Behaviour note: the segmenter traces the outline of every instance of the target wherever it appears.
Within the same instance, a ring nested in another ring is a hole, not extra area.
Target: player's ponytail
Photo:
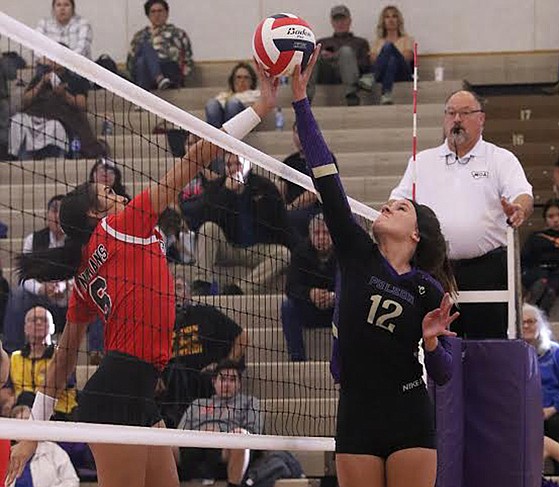
[[[449,292],[452,295],[456,295],[458,290],[450,262],[447,253],[447,249],[446,242],[442,233],[439,222],[434,212],[428,206],[419,204],[412,202],[416,210],[420,239],[414,256],[415,264],[418,268],[427,272],[440,282],[445,292]]]
[[[63,247],[53,248],[21,254],[17,258],[16,263],[19,280],[34,279],[44,282],[71,279],[76,273],[81,261],[82,247],[86,245],[97,224],[98,220],[88,215],[89,210],[97,208],[97,196],[94,183],[83,183],[70,192],[62,199],[59,216],[61,228],[67,236]]]

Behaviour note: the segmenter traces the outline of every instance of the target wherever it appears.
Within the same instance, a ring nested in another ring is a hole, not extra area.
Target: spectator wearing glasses
[[[215,97],[209,100],[205,106],[206,120],[209,124],[219,128],[227,121],[242,111],[248,106],[252,105],[260,96],[260,92],[257,88],[257,83],[258,79],[254,70],[250,64],[244,62],[240,62],[234,67],[229,76],[228,81],[228,90],[221,92]]]
[[[443,124],[445,140],[439,147],[428,149],[417,154],[415,164],[411,159],[400,183],[391,193],[390,199],[411,198],[415,170],[416,202],[432,207],[440,221],[443,233],[449,244],[449,252],[458,286],[461,291],[506,289],[507,282],[506,267],[506,232],[508,225],[517,228],[525,222],[533,210],[532,188],[518,159],[509,151],[484,140],[482,136],[485,120],[482,100],[474,93],[467,91],[454,92],[446,101]],[[505,303],[485,304],[472,303],[459,306],[461,314],[452,327],[460,336],[472,339],[497,338],[507,338],[507,308]]]

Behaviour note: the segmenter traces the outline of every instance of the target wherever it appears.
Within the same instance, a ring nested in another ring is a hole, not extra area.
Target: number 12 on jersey
[[[388,321],[392,319],[402,315],[403,309],[402,305],[395,301],[388,299],[383,299],[383,296],[379,295],[372,295],[370,299],[372,302],[368,316],[367,322],[375,326],[377,326],[393,333],[396,325]]]

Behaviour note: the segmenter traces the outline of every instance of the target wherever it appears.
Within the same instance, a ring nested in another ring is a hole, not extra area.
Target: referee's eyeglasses
[[[466,118],[476,113],[480,113],[484,111],[482,109],[468,110],[463,110],[445,109],[444,112],[445,116],[449,118],[454,118],[458,115],[460,119]]]

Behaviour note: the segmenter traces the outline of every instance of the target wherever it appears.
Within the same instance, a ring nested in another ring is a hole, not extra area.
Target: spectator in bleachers
[[[333,250],[332,240],[322,214],[316,214],[309,224],[309,238],[302,242],[294,249],[287,276],[286,293],[287,297],[282,304],[282,325],[287,344],[290,359],[294,361],[305,361],[307,357],[303,337],[303,328],[309,328],[322,327],[326,328],[332,326],[332,319],[335,301],[335,277],[337,265]]]
[[[95,136],[86,115],[89,82],[48,59],[45,69],[39,70],[25,90],[22,101],[22,111],[11,117],[10,132],[10,151],[13,156],[38,158],[63,156],[69,149],[69,140],[78,139],[80,143],[79,155],[88,158],[95,158],[106,154],[107,148]]]
[[[527,292],[526,298],[529,303],[537,305],[549,315],[551,309],[559,293],[559,199],[551,199],[544,204],[543,217],[546,225],[545,229],[531,233],[524,244],[521,255],[522,269],[522,283]]]
[[[180,264],[193,264],[195,257],[195,244],[196,237],[195,233],[190,230],[179,212],[172,208],[168,208],[161,213],[158,224],[164,238],[167,260],[170,262]]]
[[[553,184],[552,188],[555,196],[557,198],[559,198],[559,159],[555,162],[552,174],[552,178]]]
[[[53,313],[57,333],[61,331],[65,325],[70,283],[65,281],[57,282],[41,282],[34,280],[27,280],[17,287],[13,287],[8,300],[4,321],[4,339],[8,352],[21,348],[25,341],[23,325],[26,311],[32,307],[38,305],[44,306]],[[47,227],[28,235],[24,241],[22,252],[27,253],[41,249],[63,247],[65,240],[65,236],[60,226],[59,217],[60,203],[64,195],[56,195],[51,198],[47,205]]]
[[[380,101],[380,105],[393,104],[392,92],[394,83],[402,81],[411,81],[413,69],[413,48],[414,40],[406,34],[404,27],[404,20],[402,14],[396,6],[386,6],[379,16],[377,27],[377,35],[370,52],[370,58],[372,65],[373,78],[363,78],[362,81],[369,80],[382,83],[382,93]],[[361,83],[361,87],[373,87],[365,85]]]
[[[518,159],[509,151],[485,141],[482,136],[485,120],[483,101],[473,92],[461,90],[450,95],[445,103],[443,125],[445,139],[442,145],[417,153],[417,163],[411,159],[399,185],[391,192],[390,199],[412,198],[412,183],[416,183],[416,198],[418,203],[426,205],[433,209],[439,219],[443,233],[449,244],[449,254],[459,290],[506,290],[507,283],[506,248],[508,226],[518,228],[528,219],[533,210],[532,188]],[[503,303],[463,303],[460,308],[460,316],[453,324],[453,331],[468,339],[507,338],[507,305]]]
[[[169,12],[169,5],[166,0],[147,0],[144,5],[144,11],[150,22],[148,26],[137,32],[133,37],[127,59],[127,68],[134,82],[144,89],[164,89],[181,87],[191,72],[193,67],[191,42],[185,31],[168,22]]]
[[[250,294],[263,292],[268,284],[285,270],[289,263],[289,249],[291,245],[291,235],[288,224],[286,210],[279,191],[273,182],[251,170],[249,161],[240,158],[230,153],[226,158],[226,174],[216,179],[206,182],[199,207],[190,213],[185,214],[190,228],[194,229],[198,228],[198,237],[196,253],[196,267],[193,274],[192,294],[210,294],[215,280],[216,266],[243,266],[249,269],[249,274],[243,279],[228,284],[220,291],[224,294]]]
[[[319,59],[312,74],[307,91],[310,101],[314,97],[315,89],[315,84],[343,84],[345,88],[345,101],[348,106],[359,105],[360,100],[357,94],[359,80],[360,76],[370,72],[369,44],[366,39],[355,36],[350,30],[352,21],[350,11],[344,4],[332,7],[330,14],[331,22],[334,32],[332,36],[320,39],[316,42],[322,44],[322,48]]]
[[[47,441],[38,442],[37,450],[31,459],[26,465],[20,478],[12,483],[9,487],[78,487],[80,483],[79,479],[67,453],[60,446],[53,442]],[[29,420],[31,413],[30,407],[23,405],[19,405],[14,407],[11,413],[11,417],[16,419]]]
[[[278,185],[286,205],[288,221],[291,226],[297,233],[303,239],[308,237],[309,222],[312,217],[321,210],[315,193],[307,190],[297,184],[281,179]],[[297,130],[296,124],[293,124],[292,138],[296,151],[283,160],[284,164],[306,175],[310,176],[302,149]]]
[[[178,429],[202,431],[212,431],[226,433],[243,433],[262,434],[263,425],[258,398],[241,393],[242,366],[234,361],[226,360],[219,363],[216,368],[213,382],[215,393],[211,398],[195,400],[185,413],[179,424]],[[250,450],[243,450],[193,449],[189,448],[181,450],[181,468],[188,478],[214,479],[226,477],[230,487],[240,486],[249,463]]]
[[[161,400],[163,416],[168,427],[175,427],[189,405],[196,399],[210,397],[213,393],[212,374],[218,362],[227,359],[240,363],[244,361],[248,340],[246,332],[235,322],[216,308],[209,305],[192,303],[188,283],[178,275],[175,279],[175,290],[177,307],[172,346],[172,357],[163,374],[163,378],[165,390]]]
[[[8,280],[4,277],[2,265],[0,261],[0,332],[4,331],[3,330],[3,322],[9,297],[10,288]]]
[[[538,307],[524,303],[522,311],[523,322],[522,329],[522,335],[524,340],[535,348],[538,355],[538,360],[542,384],[544,431],[545,435],[555,440],[559,440],[559,344],[552,340],[552,334],[550,326],[544,313]],[[554,461],[555,474],[559,473],[559,463]]]
[[[52,336],[54,332],[54,324],[52,314],[45,308],[38,306],[32,308],[26,313],[24,322],[25,344],[21,350],[14,351],[11,356],[10,377],[12,386],[17,404],[25,404],[32,407],[36,390],[44,383],[47,365],[53,356],[55,347],[52,341]],[[54,409],[57,419],[70,419],[77,404],[77,395],[75,387],[75,381],[69,381],[67,388],[59,393]]]
[[[0,160],[5,160],[9,157],[8,148],[9,120],[10,122],[10,107],[9,96],[10,96],[8,84],[9,78],[7,69],[4,64],[3,60],[0,60]]]
[[[122,180],[122,174],[115,161],[107,157],[99,157],[91,169],[88,180],[90,182],[104,184],[112,188],[117,195],[124,196],[129,200],[131,199],[127,192]]]
[[[91,58],[91,48],[93,36],[92,27],[88,21],[76,13],[75,0],[52,0],[52,13],[50,17],[41,19],[38,24],[37,29],[39,32],[57,42],[65,44],[72,50],[88,58]]]
[[[239,62],[232,70],[228,79],[228,90],[219,93],[216,97],[209,100],[205,107],[206,121],[213,126],[219,128],[227,121],[242,111],[248,106],[252,105],[260,96],[260,92],[257,88],[258,79],[254,70],[250,64],[243,62]]]

